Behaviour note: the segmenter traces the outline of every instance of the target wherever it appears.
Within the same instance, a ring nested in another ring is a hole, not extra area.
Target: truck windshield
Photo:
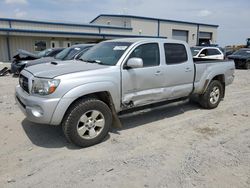
[[[47,49],[45,50],[44,50],[38,53],[37,55],[39,58],[44,57],[45,57],[53,50],[51,49]]]
[[[73,59],[76,54],[81,51],[81,48],[77,47],[69,47],[71,48],[67,48],[63,50],[55,56],[55,59],[62,60],[69,60]]]
[[[191,51],[193,56],[195,56],[199,53],[202,48],[196,47],[191,47]]]
[[[246,56],[250,56],[250,49],[248,50],[239,50],[232,54],[235,55],[239,55]]]
[[[126,42],[103,42],[101,43],[100,43],[95,46],[82,55],[79,59],[86,62],[93,63],[97,63],[105,65],[115,65],[126,50],[132,43]]]

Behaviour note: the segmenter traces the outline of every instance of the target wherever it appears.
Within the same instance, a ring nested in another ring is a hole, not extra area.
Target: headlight
[[[60,82],[60,80],[56,79],[45,79],[35,78],[32,83],[32,92],[33,94],[46,95],[52,94],[56,89],[58,86]]]

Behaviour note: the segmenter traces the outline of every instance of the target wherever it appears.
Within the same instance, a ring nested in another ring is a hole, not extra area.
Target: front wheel
[[[112,122],[112,114],[110,108],[103,102],[97,99],[93,98],[89,98],[87,99],[83,99],[72,105],[66,114],[64,119],[62,123],[63,131],[67,139],[74,144],[82,147],[86,147],[94,145],[101,142],[107,135],[111,126]]]
[[[217,107],[221,100],[223,95],[223,87],[221,83],[222,82],[216,81],[218,80],[213,80],[209,85],[206,91],[202,96],[201,94],[199,101],[200,99],[200,105],[203,107],[207,109],[212,109]]]

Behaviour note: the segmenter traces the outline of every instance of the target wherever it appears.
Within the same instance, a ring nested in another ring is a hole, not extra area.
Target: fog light
[[[35,106],[31,108],[31,110],[32,114],[36,117],[40,117],[43,116],[43,112],[42,108],[38,106]]]

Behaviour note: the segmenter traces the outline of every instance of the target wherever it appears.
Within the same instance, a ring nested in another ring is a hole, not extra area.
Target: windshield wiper
[[[89,63],[95,63],[105,65],[104,63],[103,63],[99,60],[83,59],[81,58],[78,60],[83,61]]]

